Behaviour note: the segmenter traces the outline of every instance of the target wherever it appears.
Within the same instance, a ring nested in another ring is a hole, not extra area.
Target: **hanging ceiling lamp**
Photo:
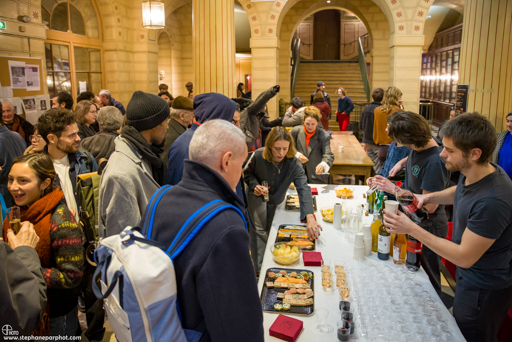
[[[165,17],[164,2],[150,0],[142,3],[143,23],[143,27],[149,29],[163,29],[165,26]]]

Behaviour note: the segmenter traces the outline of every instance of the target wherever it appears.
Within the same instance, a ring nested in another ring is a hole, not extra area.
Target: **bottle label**
[[[396,246],[394,246],[393,249],[393,258],[395,261],[399,261],[400,248]]]
[[[382,254],[389,254],[390,252],[390,236],[387,236],[379,235],[378,242],[378,252]]]
[[[403,206],[404,210],[409,213],[416,212],[418,209],[418,201],[416,197],[414,195],[412,201],[409,205],[405,206]]]
[[[407,251],[409,252],[418,254],[422,252],[422,246],[421,242],[413,242],[408,240],[407,243]]]

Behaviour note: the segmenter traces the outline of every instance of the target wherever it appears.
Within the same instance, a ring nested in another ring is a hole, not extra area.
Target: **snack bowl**
[[[333,207],[327,207],[329,206],[320,208],[323,220],[330,223],[333,223],[334,209]]]
[[[270,250],[273,256],[274,261],[279,264],[284,265],[291,265],[295,263],[300,259],[300,255],[303,250],[298,246],[286,246],[286,242],[278,242],[271,246],[270,245]]]
[[[341,198],[345,198],[347,199],[353,197],[354,192],[354,188],[350,187],[342,186],[338,186],[340,187],[335,188],[335,192],[337,197]]]

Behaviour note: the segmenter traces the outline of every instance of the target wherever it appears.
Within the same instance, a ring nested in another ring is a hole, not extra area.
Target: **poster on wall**
[[[8,61],[9,69],[11,84],[11,88],[16,89],[25,89],[26,87],[25,64],[25,62],[13,61]]]
[[[39,91],[41,88],[40,83],[39,66],[37,65],[25,65],[26,88],[27,91]]]

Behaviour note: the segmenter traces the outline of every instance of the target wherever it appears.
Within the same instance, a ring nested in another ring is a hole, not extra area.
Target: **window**
[[[74,49],[75,70],[78,93],[82,90],[87,88],[87,91],[91,91],[95,94],[98,94],[102,87],[101,62],[100,50],[75,46]]]
[[[45,44],[46,63],[47,75],[47,83],[50,97],[54,97],[59,92],[63,91],[71,93],[71,76],[69,60],[69,49],[67,45]]]
[[[67,32],[69,31],[74,34],[86,36],[92,38],[99,38],[98,21],[91,0],[75,1],[72,3],[65,1],[58,2],[55,0],[41,0],[41,9],[43,22],[46,24],[47,29],[63,32]]]

